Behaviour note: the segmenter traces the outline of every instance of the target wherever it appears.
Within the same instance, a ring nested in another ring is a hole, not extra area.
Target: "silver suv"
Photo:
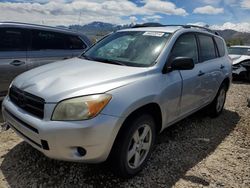
[[[20,23],[12,22],[2,22],[0,25],[0,101],[7,93],[8,87],[13,79],[19,74],[28,70],[35,67],[56,61],[74,57],[81,55],[86,48],[90,46],[90,42],[87,37],[82,34],[77,33],[70,30],[38,25]]]
[[[224,40],[220,37],[204,29],[191,26],[167,26],[163,27],[145,27],[122,30],[114,33],[104,38],[84,53],[82,57],[46,65],[27,72],[17,77],[10,86],[9,93],[5,99],[2,106],[3,115],[8,126],[12,128],[17,134],[35,148],[51,158],[70,161],[79,161],[91,163],[97,163],[110,159],[111,164],[118,174],[124,177],[131,177],[142,169],[149,157],[154,143],[158,134],[167,127],[201,109],[207,107],[211,116],[215,117],[221,114],[232,77],[232,63],[228,55]]]

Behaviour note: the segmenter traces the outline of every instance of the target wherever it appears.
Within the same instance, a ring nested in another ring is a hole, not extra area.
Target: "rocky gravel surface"
[[[174,187],[179,188],[186,187],[210,187],[219,188],[223,187],[242,188],[250,188],[250,108],[247,107],[247,98],[250,97],[250,84],[234,83],[229,91],[224,112],[219,118],[213,119],[207,117],[204,113],[200,112],[167,129],[160,135],[149,162],[146,168],[137,176],[128,180],[117,178],[109,169],[107,164],[91,165],[58,161],[52,160],[47,158],[17,137],[11,130],[0,133],[0,188],[5,187],[112,187]],[[3,119],[0,115],[0,123]]]

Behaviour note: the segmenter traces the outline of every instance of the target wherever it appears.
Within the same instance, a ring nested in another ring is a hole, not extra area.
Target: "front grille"
[[[9,94],[10,100],[16,105],[29,113],[34,115],[42,119],[43,119],[44,115],[44,108],[45,100],[32,94],[26,92],[21,90],[14,86],[13,85],[10,89]]]

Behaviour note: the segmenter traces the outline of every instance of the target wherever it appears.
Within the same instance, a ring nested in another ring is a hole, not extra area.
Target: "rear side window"
[[[220,58],[221,56],[222,58],[225,54],[225,46],[223,40],[219,38],[215,37],[215,41],[218,48]]]
[[[61,50],[66,49],[65,46],[65,38],[63,34],[54,32],[38,30],[33,30],[32,33],[32,50],[44,50],[48,49]]]
[[[25,51],[26,49],[25,35],[25,31],[21,29],[15,28],[0,28],[0,51]]]
[[[216,53],[214,44],[213,39],[212,37],[205,35],[198,35],[200,46],[200,58],[201,62],[209,60],[216,58]]]
[[[188,57],[193,59],[194,63],[198,63],[198,53],[196,39],[194,34],[185,34],[181,36],[177,39],[177,40],[172,50],[171,54],[171,58],[173,59],[177,57]]]
[[[71,35],[68,35],[68,39],[67,46],[66,48],[74,50],[74,49],[77,50],[86,49],[87,47],[86,45],[79,37]]]

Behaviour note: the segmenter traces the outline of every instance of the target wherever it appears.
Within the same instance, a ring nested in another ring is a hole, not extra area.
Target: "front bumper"
[[[79,121],[51,121],[48,119],[42,120],[31,115],[16,106],[6,97],[3,102],[2,109],[4,119],[11,128],[21,137],[32,146],[47,156],[54,159],[70,161],[80,161],[92,163],[98,163],[106,160],[111,150],[113,143],[123,120],[117,117],[101,114],[91,120]],[[84,156],[79,155],[78,147],[84,148],[87,152]]]
[[[235,64],[231,67],[233,68],[232,73],[235,75],[241,75],[247,73],[249,73],[250,71],[250,61],[243,61],[243,62],[236,64]]]

